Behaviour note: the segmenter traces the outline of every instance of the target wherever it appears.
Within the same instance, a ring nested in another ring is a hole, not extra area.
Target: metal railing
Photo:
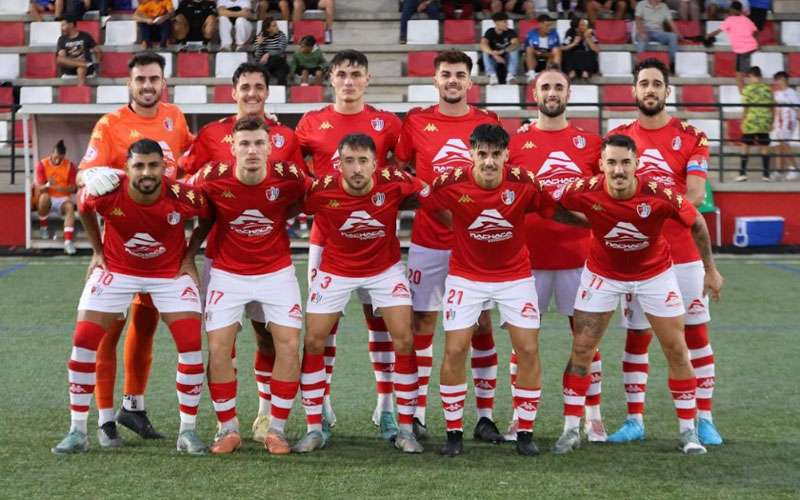
[[[0,113],[10,113],[10,131],[6,141],[0,141],[0,147],[4,146],[8,146],[10,150],[9,163],[8,168],[0,167],[0,174],[10,174],[10,179],[9,184],[13,185],[17,183],[18,179],[18,174],[22,174],[22,168],[18,171],[17,167],[16,156],[17,151],[16,122],[17,114],[21,106],[17,104],[18,100],[18,88],[9,83],[5,83],[0,86],[12,89],[13,100],[12,104],[6,105],[0,105]]]

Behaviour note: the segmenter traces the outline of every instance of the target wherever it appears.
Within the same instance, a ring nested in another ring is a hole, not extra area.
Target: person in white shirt
[[[798,129],[798,107],[784,107],[776,106],[772,134],[772,139],[778,142],[778,153],[784,155],[791,155],[791,149],[788,141],[794,139]],[[776,104],[787,104],[800,105],[800,94],[794,89],[789,86],[789,75],[782,70],[774,74],[774,97]],[[800,173],[794,163],[794,156],[779,156],[777,160],[777,168],[772,175],[774,180],[795,180],[800,178]]]
[[[219,20],[219,33],[221,46],[220,49],[224,51],[239,48],[249,42],[253,32],[253,26],[250,20],[252,13],[252,0],[217,0],[217,5]],[[232,30],[235,31],[235,46],[231,46],[234,42],[232,35]]]

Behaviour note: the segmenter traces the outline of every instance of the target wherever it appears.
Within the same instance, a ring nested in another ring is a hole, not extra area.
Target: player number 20
[[[419,285],[421,281],[421,271],[419,270],[409,269],[408,274],[408,278],[409,282],[415,284],[415,285]]]

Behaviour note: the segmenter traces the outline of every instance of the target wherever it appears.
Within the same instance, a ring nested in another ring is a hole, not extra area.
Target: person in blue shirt
[[[532,81],[535,77],[536,73],[551,67],[560,67],[561,61],[560,39],[554,26],[555,21],[546,14],[542,14],[537,18],[538,24],[538,28],[530,31],[527,36],[525,43],[525,59],[528,81]]]
[[[749,0],[750,8],[750,18],[756,26],[759,31],[763,30],[767,19],[768,11],[772,9],[772,0]]]

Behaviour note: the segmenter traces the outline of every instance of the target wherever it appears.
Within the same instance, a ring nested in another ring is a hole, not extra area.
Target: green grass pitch
[[[797,341],[800,264],[797,260],[727,259],[719,263],[727,282],[721,303],[713,306],[712,336],[717,362],[715,420],[727,443],[704,456],[686,457],[676,451],[677,423],[666,386],[665,364],[657,346],[653,345],[646,421],[647,441],[630,445],[588,445],[568,456],[556,456],[548,452],[562,428],[560,382],[570,343],[566,320],[554,314],[545,315],[540,341],[545,385],[534,436],[544,454],[529,460],[516,455],[511,446],[480,445],[465,437],[466,455],[453,459],[440,458],[436,452],[443,439],[443,419],[438,396],[438,367],[442,350],[441,331],[437,335],[429,409],[429,428],[433,433],[422,456],[403,456],[378,438],[370,419],[374,403],[374,381],[367,355],[367,335],[358,303],[351,301],[339,335],[333,394],[338,423],[328,448],[308,456],[270,457],[259,444],[248,441],[240,452],[229,456],[186,457],[175,454],[174,437],[178,422],[174,385],[175,349],[163,325],[157,335],[154,364],[146,402],[156,428],[169,435],[167,440],[145,442],[124,430],[126,448],[112,451],[98,449],[94,435],[95,409],[90,416],[90,453],[78,456],[56,457],[49,452],[69,427],[66,368],[77,303],[88,258],[6,258],[0,262],[0,498],[22,498],[432,498],[800,498],[800,391],[796,373],[800,365],[800,345]],[[620,372],[624,332],[614,325],[603,342],[604,368],[603,414],[610,432],[623,421],[625,408]],[[249,326],[240,334],[238,410],[245,437],[256,412],[258,399],[251,367],[254,342]],[[507,361],[510,348],[506,333],[494,325],[500,362],[495,417],[503,429],[511,413]],[[207,392],[203,395],[199,417],[200,433],[207,442],[212,439],[216,423]],[[289,425],[290,439],[297,439],[305,429],[298,397]],[[471,434],[475,419],[471,393],[466,406],[465,434]],[[305,276],[305,261],[297,259],[298,276]]]

